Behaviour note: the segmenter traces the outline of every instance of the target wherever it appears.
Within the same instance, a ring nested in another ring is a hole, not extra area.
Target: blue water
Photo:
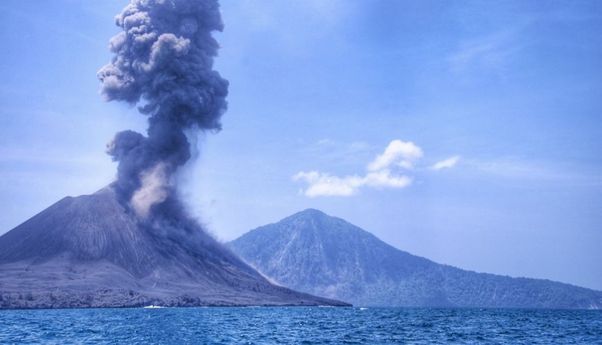
[[[289,344],[476,344],[602,344],[602,311],[457,309],[348,308],[297,307],[293,308],[175,308],[153,309],[86,309],[42,310],[0,310],[0,344],[35,344],[39,343],[62,344]]]

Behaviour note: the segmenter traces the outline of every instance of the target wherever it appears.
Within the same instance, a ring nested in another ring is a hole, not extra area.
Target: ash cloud
[[[191,130],[208,131],[217,131],[221,129],[220,119],[227,107],[228,82],[213,69],[213,61],[219,47],[212,33],[223,29],[217,0],[133,0],[116,18],[116,25],[124,30],[110,40],[110,50],[115,54],[111,62],[99,70],[98,77],[102,84],[102,93],[107,101],[124,101],[138,106],[140,112],[148,117],[149,126],[146,135],[129,130],[118,132],[107,147],[107,152],[114,160],[119,162],[115,188],[121,201],[131,206],[138,215],[144,217],[152,207],[168,200],[176,200],[173,179],[174,172],[191,158],[191,147],[185,133]]]

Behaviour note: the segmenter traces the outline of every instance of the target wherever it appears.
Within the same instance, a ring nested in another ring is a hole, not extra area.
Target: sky
[[[480,272],[551,279],[602,290],[602,33],[602,4],[598,1],[469,1],[225,0],[221,2],[225,30],[215,35],[222,46],[214,67],[230,82],[229,108],[223,117],[223,131],[190,136],[195,143],[197,157],[179,175],[180,191],[190,210],[219,240],[231,240],[253,228],[276,221],[306,208],[316,208],[364,228],[397,248],[440,262]],[[133,107],[103,101],[96,72],[111,59],[107,41],[119,31],[112,18],[128,3],[123,0],[0,1],[0,75],[0,203],[4,210],[0,219],[0,235],[63,197],[92,193],[113,181],[116,166],[105,153],[105,145],[118,130],[146,130],[145,118]]]

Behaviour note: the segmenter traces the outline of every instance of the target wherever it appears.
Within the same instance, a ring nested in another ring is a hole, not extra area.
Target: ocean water
[[[40,343],[57,344],[602,344],[602,311],[538,310],[373,308],[269,307],[243,308],[83,309],[43,310],[0,310],[0,344],[36,344]]]

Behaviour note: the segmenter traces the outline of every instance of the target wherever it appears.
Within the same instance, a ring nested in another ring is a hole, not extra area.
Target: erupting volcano
[[[140,112],[148,117],[149,127],[146,135],[131,131],[118,132],[106,151],[119,163],[116,182],[92,195],[67,197],[0,237],[0,307],[15,308],[89,307],[159,305],[346,305],[341,302],[319,298],[273,285],[206,233],[196,220],[189,215],[178,197],[176,171],[191,159],[190,136],[206,130],[221,130],[220,117],[225,112],[228,82],[213,70],[213,59],[217,53],[218,45],[211,33],[222,28],[219,6],[216,0],[133,0],[116,18],[116,24],[124,30],[110,40],[110,49],[115,55],[112,61],[98,72],[106,100],[118,100],[137,105]]]

